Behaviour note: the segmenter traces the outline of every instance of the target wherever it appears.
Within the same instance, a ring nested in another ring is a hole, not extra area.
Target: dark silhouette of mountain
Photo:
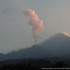
[[[70,57],[70,37],[62,33],[59,33],[53,36],[49,39],[44,41],[41,45],[45,48],[47,48],[47,50],[50,50],[55,56],[64,57],[65,58],[66,57]]]
[[[37,59],[51,57],[63,57],[61,58],[65,57],[63,58],[68,57],[66,58],[70,57],[70,37],[66,36],[65,34],[59,33],[55,35],[50,38],[51,39],[46,40],[38,45],[33,45],[32,47],[19,50],[20,51],[13,51],[7,54],[2,54],[1,52],[0,57],[0,61],[6,60],[9,59],[25,59],[29,58],[33,59]]]
[[[10,59],[24,59],[31,58],[36,59],[48,57],[51,57],[53,55],[50,53],[51,52],[45,49],[41,46],[37,45],[33,45],[32,47],[24,49],[22,49],[18,51],[13,51],[7,54],[1,54],[0,59],[0,61]],[[48,54],[49,54],[49,55],[48,56]]]

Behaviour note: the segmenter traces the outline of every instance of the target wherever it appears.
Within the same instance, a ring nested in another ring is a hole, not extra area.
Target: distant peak
[[[70,34],[66,32],[61,32],[61,34],[66,35],[64,36],[70,37]]]
[[[32,47],[36,47],[40,46],[38,43],[37,45],[33,45]]]

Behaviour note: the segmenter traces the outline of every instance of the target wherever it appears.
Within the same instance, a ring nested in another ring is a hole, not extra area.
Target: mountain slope
[[[23,49],[18,51],[13,51],[7,54],[2,54],[1,52],[0,57],[0,61],[10,59],[21,59],[25,58],[23,59],[29,58],[33,58],[33,59],[37,58],[37,59],[41,58],[52,57],[65,57],[63,58],[68,57],[70,57],[70,37],[66,36],[65,34],[59,33],[55,35],[50,38],[51,39],[46,40],[40,44],[38,45],[33,45],[32,47]]]
[[[52,56],[51,52],[45,49],[41,46],[37,45],[35,45],[29,48],[23,49],[15,52],[11,52],[7,54],[2,54],[2,56],[0,56],[0,61],[10,59],[24,59],[31,58],[35,59],[35,58],[39,59],[40,58],[51,57]]]
[[[61,57],[68,55],[70,55],[70,37],[69,37],[62,33],[59,33],[55,35],[50,38],[50,39],[43,42],[42,45],[45,49],[46,47],[48,51],[49,50],[54,53],[55,56],[63,56]]]

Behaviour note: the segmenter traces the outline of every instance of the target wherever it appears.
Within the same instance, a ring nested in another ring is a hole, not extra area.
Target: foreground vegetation
[[[14,63],[13,60],[9,60],[1,62],[0,65],[0,70],[43,70],[45,68],[69,68],[70,67],[70,63],[69,60],[62,61],[58,61],[54,60],[54,61],[43,59],[39,60],[35,59],[37,60],[27,59],[29,60],[18,60],[20,61],[16,60],[18,61],[14,60]]]

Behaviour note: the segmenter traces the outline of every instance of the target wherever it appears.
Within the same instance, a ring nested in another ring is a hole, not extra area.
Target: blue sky
[[[34,9],[41,20],[42,19],[44,21],[43,25],[44,25],[41,33],[40,34],[39,38],[39,42],[41,42],[55,34],[61,32],[66,32],[70,33],[70,0],[0,0],[0,52],[9,52],[13,50],[16,50],[28,47],[32,45],[33,43],[33,39],[31,31],[31,27],[28,24],[28,23],[25,18],[22,12],[23,12],[24,8],[25,9],[31,8],[29,9]]]

